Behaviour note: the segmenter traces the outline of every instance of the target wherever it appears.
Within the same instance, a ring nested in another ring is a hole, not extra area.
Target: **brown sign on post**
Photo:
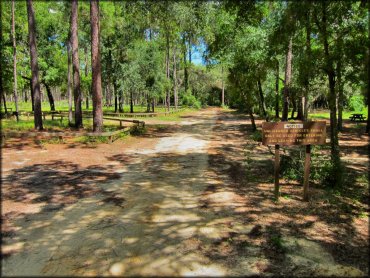
[[[262,142],[265,145],[312,145],[325,144],[326,138],[326,122],[280,122],[278,123],[266,122],[262,124],[262,129],[263,133]]]
[[[306,202],[309,197],[308,192],[309,182],[308,184],[310,167],[311,145],[325,144],[326,140],[326,122],[282,122],[276,123],[266,122],[262,124],[262,133],[263,131],[262,142],[265,145],[275,145],[275,197],[277,201],[279,197],[279,176],[280,160],[279,145],[306,145],[306,150],[304,172],[304,187],[303,198]]]

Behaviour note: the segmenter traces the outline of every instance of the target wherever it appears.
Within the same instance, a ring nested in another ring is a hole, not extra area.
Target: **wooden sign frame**
[[[280,145],[292,146],[293,145],[305,145],[304,183],[303,184],[303,201],[309,201],[309,179],[311,155],[311,145],[326,144],[326,121],[311,121],[309,122],[266,122],[262,123],[262,133],[263,131],[262,142],[263,145],[275,145],[274,181],[274,192],[275,198],[278,202],[280,186],[279,183],[280,161]]]

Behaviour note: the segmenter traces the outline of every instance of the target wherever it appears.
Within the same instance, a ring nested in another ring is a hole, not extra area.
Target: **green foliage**
[[[351,111],[355,111],[359,112],[363,110],[365,107],[364,101],[364,97],[361,95],[352,95],[354,96],[350,97],[348,106],[350,110]]]
[[[336,184],[340,186],[343,182],[343,173],[344,169],[342,165],[340,164],[335,165],[328,154],[326,154],[322,151],[329,148],[326,146],[311,146],[311,157],[310,180],[320,186],[327,187],[332,187]],[[303,183],[304,167],[305,154],[304,147],[291,147],[288,153],[281,155],[280,169],[283,177],[289,180],[299,181],[297,182]]]
[[[137,136],[138,136],[145,134],[147,132],[147,128],[145,126],[139,125],[135,125],[131,127],[129,131],[130,135]]]
[[[104,136],[80,136],[82,137],[77,137],[75,140],[75,142],[77,142],[89,145],[93,145],[101,143],[108,143],[109,141],[108,137]]]
[[[251,135],[251,139],[257,142],[262,142],[262,132],[259,130],[254,131]]]
[[[189,89],[187,92],[182,95],[182,105],[184,106],[196,108],[196,109],[200,109],[201,108],[201,104],[191,92]]]

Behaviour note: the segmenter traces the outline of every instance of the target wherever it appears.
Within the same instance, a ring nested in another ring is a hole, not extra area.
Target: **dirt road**
[[[356,222],[341,223],[334,227],[314,211],[315,200],[307,205],[296,197],[276,204],[272,201],[271,170],[272,161],[267,148],[245,139],[249,129],[247,118],[217,109],[206,109],[183,119],[180,123],[140,138],[89,147],[70,145],[46,145],[42,149],[31,146],[3,149],[2,182],[2,202],[4,233],[2,275],[95,275],[224,276],[283,274],[300,275],[347,275],[362,276],[367,270],[363,263],[345,264],[332,255],[330,244],[334,244],[340,233],[352,229],[351,241],[354,259],[364,256],[368,233],[366,219],[361,219]],[[246,173],[245,147],[259,150],[259,154],[251,158],[254,162],[254,175]],[[299,196],[300,188],[286,185],[286,191],[295,196]],[[265,183],[258,182],[258,176],[264,177]]]

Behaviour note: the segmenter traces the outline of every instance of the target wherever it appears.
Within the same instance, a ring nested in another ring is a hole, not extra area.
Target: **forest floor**
[[[181,120],[173,123],[148,120],[148,133],[138,137],[131,137],[108,144],[82,144],[74,143],[37,145],[30,141],[8,140],[2,151],[2,275],[40,275],[51,276],[55,275],[194,276],[288,275],[301,276],[367,276],[369,259],[369,218],[367,174],[369,163],[367,155],[368,137],[358,132],[357,125],[348,122],[341,136],[342,156],[349,177],[354,178],[351,188],[336,194],[323,188],[312,187],[310,202],[302,202],[302,185],[282,180],[281,192],[283,197],[277,204],[273,199],[273,156],[267,147],[254,140],[249,119],[237,113],[216,108],[209,108],[183,116]],[[354,202],[353,194],[358,197]]]

